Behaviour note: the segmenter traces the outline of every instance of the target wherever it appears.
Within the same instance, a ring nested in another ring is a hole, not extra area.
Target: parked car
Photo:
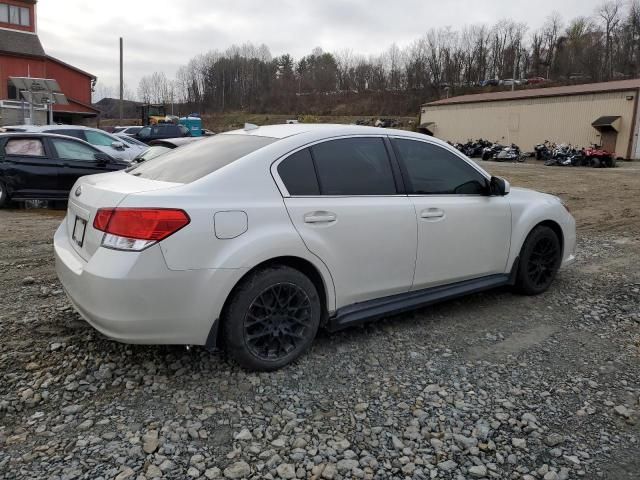
[[[135,137],[139,140],[148,144],[150,141],[158,139],[185,137],[191,136],[190,130],[186,127],[182,125],[178,125],[170,123],[163,124],[158,124],[147,126],[142,128]]]
[[[116,136],[120,137],[121,140],[126,144],[132,145],[145,149],[149,146],[148,145],[140,141],[133,137],[134,136],[116,134]]]
[[[145,146],[133,145],[124,141],[122,137],[118,137],[98,129],[77,125],[44,125],[40,126],[30,125],[22,125],[18,126],[4,127],[9,131],[33,132],[52,133],[74,137],[87,142],[112,157],[130,161],[145,149]]]
[[[71,137],[53,134],[33,133],[2,133],[0,137],[0,207],[12,200],[16,201],[36,199],[43,200],[66,200],[73,185],[80,176],[115,171],[127,167],[129,163],[114,158],[85,142]]]
[[[296,125],[251,126],[197,141],[120,172],[82,178],[75,184],[67,215],[53,237],[57,273],[74,306],[90,324],[107,336],[123,342],[223,346],[238,363],[249,369],[272,370],[290,363],[308,348],[321,325],[331,331],[493,287],[512,285],[523,294],[538,294],[548,289],[560,267],[574,261],[575,221],[558,197],[525,189],[511,188],[506,180],[492,176],[461,153],[439,140],[412,132],[348,125]]]
[[[201,140],[205,137],[179,137],[181,138],[169,139],[152,140],[147,149],[134,159],[133,162],[138,163],[151,159],[178,147],[184,145],[191,143],[195,141]]]
[[[123,135],[127,135],[132,136],[137,134],[143,127],[141,126],[115,126],[112,133],[118,135],[118,136]]]
[[[486,79],[481,82],[481,86],[483,87],[488,86],[498,86],[500,83],[501,82],[497,79]]]
[[[536,77],[532,77],[528,79],[527,80],[528,84],[539,84],[544,83],[549,81],[549,80],[543,77],[538,77],[540,76]]]

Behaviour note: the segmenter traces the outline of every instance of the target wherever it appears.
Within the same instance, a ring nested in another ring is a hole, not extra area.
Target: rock
[[[278,476],[283,479],[291,479],[296,478],[296,473],[294,464],[280,464],[276,469]]]
[[[28,277],[23,278],[21,283],[25,286],[34,284],[35,282],[35,281],[34,277],[30,276],[26,276]]]
[[[512,444],[515,448],[519,448],[523,449],[526,448],[526,439],[516,438],[512,438]]]
[[[335,464],[330,463],[325,466],[325,467],[322,472],[322,478],[328,480],[333,480],[337,473],[337,469]]]
[[[133,469],[129,467],[125,467],[115,478],[115,480],[124,480],[132,477],[136,474],[135,473]]]
[[[215,467],[207,469],[204,473],[204,475],[207,479],[211,480],[221,478],[222,474],[220,469],[216,467]]]
[[[249,476],[251,472],[250,466],[244,461],[240,461],[233,464],[228,467],[224,469],[224,477],[232,479],[238,479]]]
[[[395,435],[391,437],[393,447],[397,450],[402,450],[404,447],[404,443]]]
[[[473,477],[480,478],[485,477],[487,474],[487,468],[483,465],[477,465],[473,466],[468,469],[468,473]]]
[[[143,443],[143,449],[145,453],[150,454],[154,453],[158,448],[159,444],[158,431],[154,430],[150,430],[144,435],[142,439]]]
[[[69,405],[61,409],[61,413],[64,415],[73,415],[78,413],[83,410],[83,406],[75,404],[71,405]]]
[[[93,420],[89,419],[86,420],[79,424],[77,428],[82,431],[87,430],[92,427],[94,423]]]
[[[236,440],[243,441],[248,441],[253,439],[253,436],[249,429],[245,428],[238,433],[234,436],[235,441]]]
[[[150,479],[162,477],[162,471],[158,466],[151,464],[150,464],[147,469],[145,473],[146,478]]]
[[[622,417],[626,418],[630,418],[631,416],[631,412],[628,408],[623,405],[619,405],[614,407],[614,410],[616,414]]]
[[[357,460],[351,459],[344,459],[337,462],[337,466],[336,466],[339,473],[343,473],[344,474],[350,472],[353,468],[357,468],[359,466],[359,462]]]
[[[441,470],[448,472],[452,471],[456,468],[458,464],[452,460],[447,460],[445,461],[437,464],[437,467]]]
[[[564,442],[566,438],[562,435],[557,433],[552,433],[545,437],[544,442],[547,446],[552,447],[554,447]]]
[[[191,466],[187,471],[187,476],[194,478],[198,478],[200,475],[200,471],[196,468],[193,466]]]
[[[558,480],[558,474],[554,471],[550,471],[546,473],[543,478],[545,480]]]
[[[478,442],[479,441],[475,438],[471,437],[467,437],[463,435],[458,434],[454,434],[454,439],[459,446],[464,450],[470,449],[471,448],[477,446]]]
[[[363,412],[367,410],[368,408],[368,404],[366,403],[357,403],[354,408],[355,412]]]

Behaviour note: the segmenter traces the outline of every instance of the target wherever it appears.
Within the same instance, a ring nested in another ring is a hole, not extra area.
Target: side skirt
[[[514,276],[514,269],[517,269],[518,259],[516,259],[511,274],[498,274],[470,280],[409,292],[349,305],[338,309],[328,322],[327,329],[332,332],[373,320],[392,314],[396,314],[474,293],[506,285],[513,285]]]

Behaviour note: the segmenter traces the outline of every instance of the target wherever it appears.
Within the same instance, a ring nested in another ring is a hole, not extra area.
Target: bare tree
[[[609,79],[613,78],[613,53],[612,49],[613,35],[620,22],[620,17],[621,3],[617,0],[613,1],[608,1],[602,4],[597,10],[597,15],[601,20],[604,26],[605,42],[605,65],[606,71],[605,78]]]

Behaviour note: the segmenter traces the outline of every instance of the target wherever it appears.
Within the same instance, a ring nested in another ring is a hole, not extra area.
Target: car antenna
[[[244,130],[247,131],[254,130],[259,128],[257,125],[249,123],[245,123],[244,126]]]

